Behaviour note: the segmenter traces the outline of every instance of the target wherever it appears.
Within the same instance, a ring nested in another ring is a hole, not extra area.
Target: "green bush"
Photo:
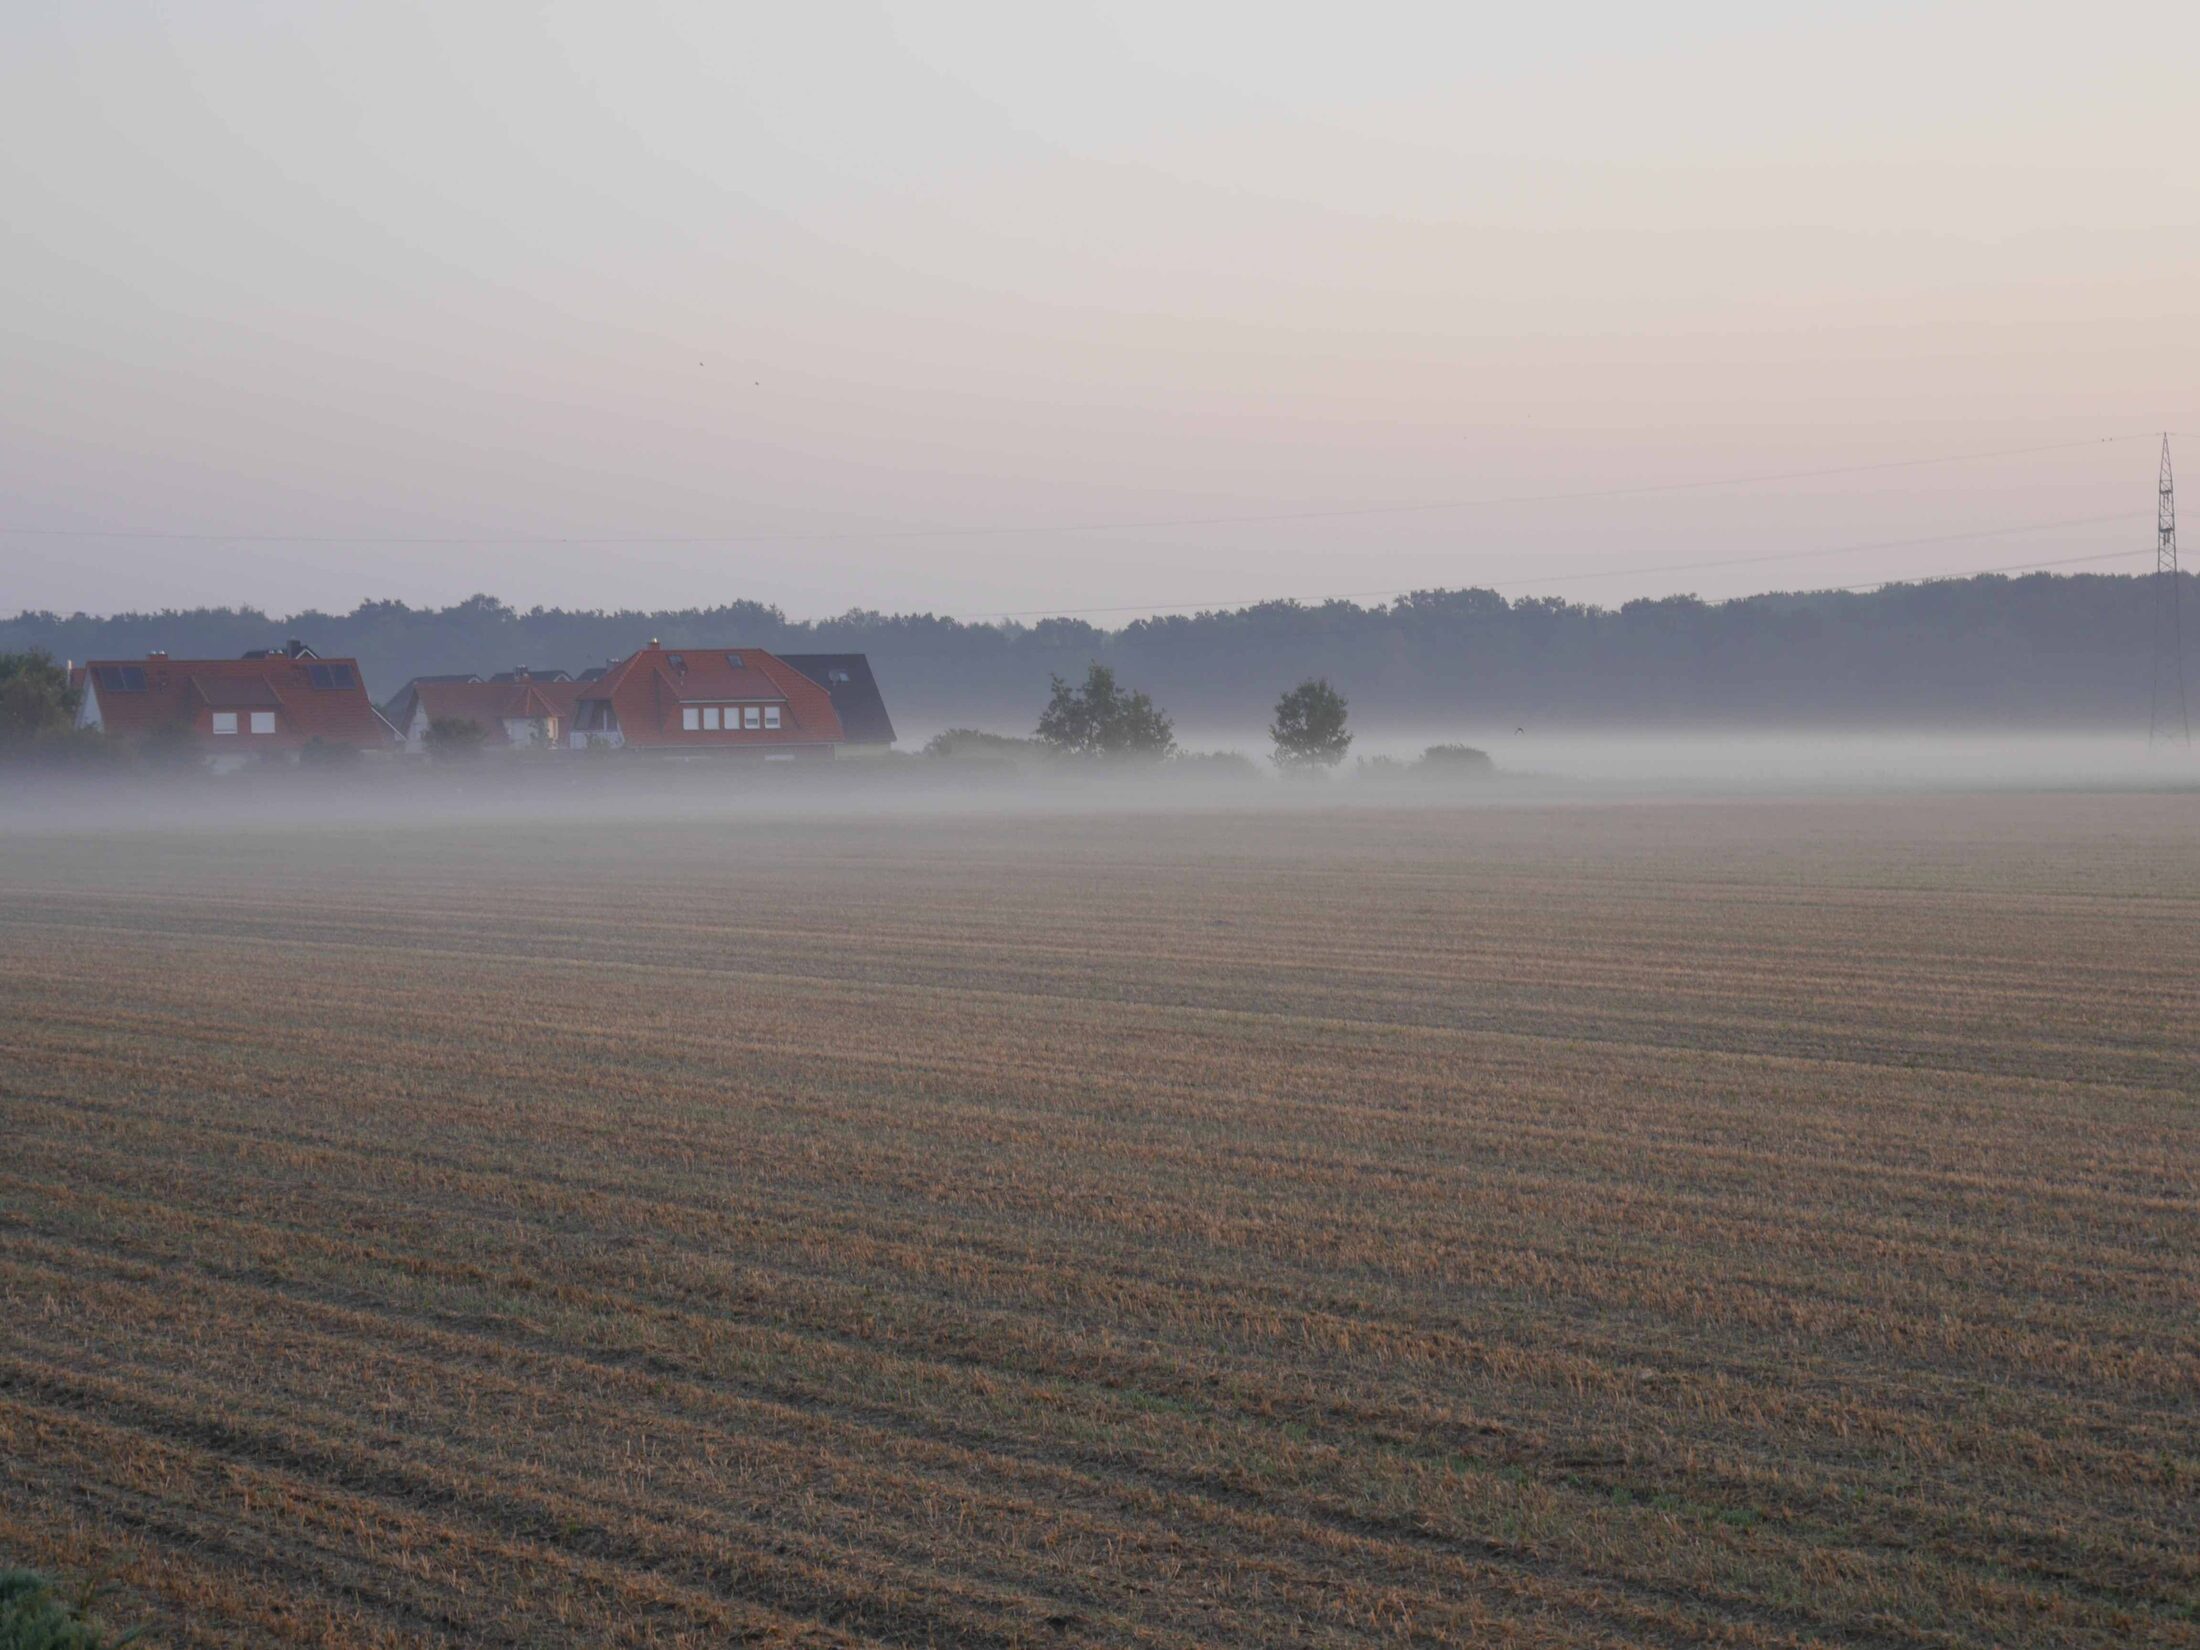
[[[1245,754],[1234,751],[1212,751],[1204,752],[1178,751],[1168,762],[1167,771],[1206,778],[1234,781],[1258,781],[1265,777],[1259,764]]]
[[[426,732],[424,743],[430,759],[442,762],[466,761],[480,758],[488,731],[478,722],[468,718],[440,717],[432,719]]]
[[[923,748],[923,756],[943,759],[986,758],[1014,761],[1037,761],[1052,755],[1050,748],[1038,739],[1000,734],[969,728],[954,728],[934,735]]]
[[[1446,779],[1470,780],[1490,778],[1494,775],[1494,765],[1487,752],[1461,744],[1439,744],[1427,748],[1415,765],[1415,771],[1427,777]]]
[[[142,1628],[115,1635],[90,1616],[93,1589],[87,1585],[73,1601],[60,1597],[48,1579],[29,1570],[0,1571],[0,1650],[116,1650],[139,1639]]]
[[[80,696],[68,687],[66,671],[41,649],[22,652],[0,652],[0,753],[16,750],[44,737],[70,730]]]
[[[147,731],[137,742],[136,750],[140,761],[146,766],[159,769],[176,770],[197,766],[207,754],[196,732],[187,721],[177,720],[160,724]]]
[[[362,753],[356,746],[330,741],[316,734],[299,751],[298,760],[301,767],[328,768],[343,768],[357,765],[362,759]]]

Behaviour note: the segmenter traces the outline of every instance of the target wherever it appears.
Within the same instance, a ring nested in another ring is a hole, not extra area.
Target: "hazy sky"
[[[2200,516],[2200,6],[2099,4],[1242,5],[307,4],[101,4],[13,8],[0,79],[0,608],[446,601],[485,588],[520,604],[681,605],[753,596],[807,617],[856,605],[964,613],[1156,606],[1487,582],[1596,600],[1691,589],[1709,596],[2149,548],[2155,454],[2150,441],[1804,481],[1288,521],[1202,520],[1648,486],[2182,429]],[[1998,535],[1741,567],[1657,571],[1670,565],[1982,530]],[[26,536],[29,527],[262,539]]]

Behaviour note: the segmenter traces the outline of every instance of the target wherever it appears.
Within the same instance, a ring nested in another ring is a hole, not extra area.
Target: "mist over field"
[[[2175,473],[2200,453],[2200,17],[2194,0],[1494,6],[1151,0],[796,5],[103,0],[10,7],[0,41],[0,1650],[2200,1650],[2200,577],[2181,565]]]
[[[745,830],[758,822],[1035,819],[1213,813],[1289,816],[1332,812],[1453,811],[1695,802],[1976,796],[1979,825],[1991,824],[1995,797],[2054,792],[2200,797],[2200,777],[2187,760],[2128,734],[1893,735],[1877,732],[1535,734],[1439,724],[1413,733],[1361,735],[1336,773],[1282,774],[1268,760],[1265,739],[1246,728],[1183,729],[1184,759],[1162,762],[895,756],[814,766],[668,763],[641,758],[492,758],[461,768],[384,761],[341,772],[44,774],[0,787],[0,836],[58,833],[105,840],[218,829],[266,839],[372,831],[398,836],[457,827],[487,835],[586,826],[612,839],[638,822],[681,820]],[[1429,746],[1464,744],[1493,757],[1488,773],[1433,774],[1413,766]]]
[[[489,776],[310,793],[257,782],[113,793],[0,835],[0,1545],[64,1575],[117,1574],[108,1609],[184,1645],[790,1642],[1250,1646],[1886,1645],[2101,1650],[2192,1642],[2200,1230],[2200,793],[2018,790],[1345,804],[1353,785],[1255,784],[1172,807],[1163,779],[1052,785],[940,763],[931,788],[826,767],[779,787],[710,772],[559,792]]]

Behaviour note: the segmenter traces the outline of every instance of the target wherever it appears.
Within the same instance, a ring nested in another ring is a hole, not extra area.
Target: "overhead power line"
[[[665,545],[785,544],[1062,535],[1369,518],[1548,503],[1574,502],[1764,485],[2033,456],[2112,445],[2143,438],[2134,434],[2114,434],[2080,440],[1864,463],[1584,489],[1267,512],[1006,525],[972,525],[818,532],[746,530],[690,535],[603,533],[584,535],[447,534],[433,535],[236,533],[126,529],[64,528],[0,523],[0,534],[25,537],[204,543],[336,544],[388,546]]]

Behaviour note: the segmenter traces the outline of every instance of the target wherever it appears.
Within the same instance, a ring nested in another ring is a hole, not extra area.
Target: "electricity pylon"
[[[2176,535],[2174,488],[2169,439],[2164,433],[2159,476],[2157,564],[2155,582],[2152,694],[2150,707],[2149,744],[2170,740],[2191,747],[2191,733],[2184,672],[2180,581]]]

